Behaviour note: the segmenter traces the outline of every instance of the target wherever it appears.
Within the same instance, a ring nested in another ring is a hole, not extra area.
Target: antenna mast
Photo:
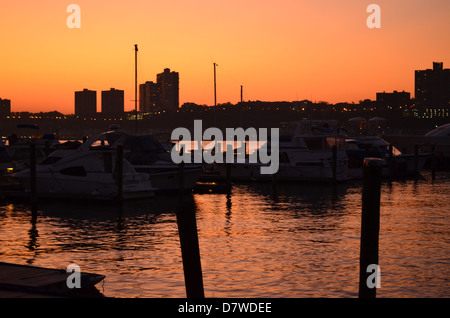
[[[214,69],[214,107],[214,115],[215,127],[217,127],[216,108],[217,104],[216,91],[216,66],[219,66],[214,62],[213,61]]]
[[[137,124],[137,119],[138,121],[137,114],[137,77],[137,58],[138,46],[137,44],[133,45],[135,46],[135,131],[136,135],[138,131]]]

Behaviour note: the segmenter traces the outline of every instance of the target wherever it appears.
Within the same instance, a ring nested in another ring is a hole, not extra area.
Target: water
[[[279,298],[314,297],[358,297],[361,200],[361,184],[357,182],[338,186],[335,190],[331,185],[278,185],[278,196],[273,197],[271,185],[234,185],[231,197],[221,194],[196,194],[192,196],[197,212],[197,223],[205,293],[205,297],[268,297]],[[160,196],[151,200],[125,203],[122,209],[112,205],[65,202],[41,202],[38,207],[37,216],[33,218],[28,204],[0,201],[0,261],[64,269],[71,263],[77,263],[83,271],[107,275],[106,279],[96,286],[107,297],[185,297],[184,276],[176,216],[177,197]],[[381,198],[380,254],[381,288],[377,290],[377,297],[449,297],[450,246],[448,212],[450,208],[450,173],[439,173],[435,182],[426,171],[423,179],[383,183]]]

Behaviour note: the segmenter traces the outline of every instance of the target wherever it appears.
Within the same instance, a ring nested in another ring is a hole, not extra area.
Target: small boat
[[[379,158],[383,159],[382,177],[390,177],[389,158],[390,158],[389,143],[383,139],[377,136],[358,136],[360,137],[348,138],[346,140],[346,149],[349,160],[348,174],[351,179],[362,179],[362,170],[364,158],[371,157]],[[416,163],[417,165],[417,171],[420,173],[429,157],[429,153],[421,153],[417,155],[417,164],[415,154],[403,154],[392,145],[392,170],[393,176],[398,177],[405,177],[414,175],[416,172]]]
[[[55,269],[26,265],[0,262],[0,292],[15,296],[19,294],[22,297],[30,297],[34,295],[49,296],[79,296],[100,297],[104,296],[94,286],[106,278],[104,275],[84,272],[79,272],[79,288],[70,288],[66,282],[73,273],[63,269]]]
[[[117,150],[110,147],[95,146],[86,143],[75,149],[59,149],[52,152],[49,156],[36,166],[36,195],[44,197],[61,197],[91,199],[113,199],[117,197],[119,189],[119,175],[117,161]],[[123,199],[147,197],[154,197],[155,190],[147,174],[136,172],[128,160],[123,159],[123,173],[122,177],[123,193]],[[26,169],[12,175],[28,192],[31,188],[30,175],[30,169]]]

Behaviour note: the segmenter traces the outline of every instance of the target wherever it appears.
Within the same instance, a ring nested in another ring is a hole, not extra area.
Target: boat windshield
[[[120,139],[120,138],[124,135],[116,132],[108,132],[96,137],[97,139],[93,141],[89,148],[91,148],[110,147]]]

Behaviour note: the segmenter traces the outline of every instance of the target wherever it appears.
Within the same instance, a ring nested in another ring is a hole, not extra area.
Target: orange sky
[[[307,99],[334,103],[344,101],[350,102],[368,98],[374,99],[377,91],[407,90],[414,95],[414,69],[432,68],[432,61],[444,62],[444,68],[450,68],[450,19],[450,0],[386,0],[382,1],[344,0],[266,0],[174,0],[166,1],[136,0],[121,1],[63,0],[29,1],[3,1],[0,5],[0,98],[11,99],[12,111],[59,111],[66,114],[74,113],[74,91],[86,88],[97,91],[99,111],[101,91],[113,88],[125,90],[125,110],[134,109],[134,43],[139,44],[138,67],[138,82],[155,81],[157,74],[167,67],[180,73],[180,105],[187,102],[210,105],[214,104],[213,85],[213,61],[217,62],[217,103],[238,102],[240,98],[240,85],[244,86],[244,100],[287,101]],[[377,3],[381,8],[381,29],[369,29],[365,23],[369,13],[365,10],[370,3]],[[66,8],[73,2],[81,7],[81,29],[68,29]]]

